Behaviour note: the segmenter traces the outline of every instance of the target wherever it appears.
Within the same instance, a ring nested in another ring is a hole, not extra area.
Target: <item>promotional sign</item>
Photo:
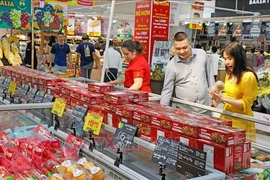
[[[169,61],[171,56],[172,42],[170,41],[155,41],[154,44],[152,59],[152,65],[162,65],[162,67],[165,67]]]
[[[126,148],[133,143],[134,137],[136,134],[138,129],[139,128],[133,125],[128,124],[124,122],[120,122],[116,131],[114,135],[114,144],[115,142],[118,146],[118,148]]]
[[[186,176],[187,179],[190,179],[196,177],[202,176],[206,174],[205,168],[206,166],[206,157],[207,153],[196,149],[185,145],[181,143],[179,143],[178,149],[177,164],[176,171]]]
[[[87,34],[90,36],[101,36],[101,20],[95,20],[89,19],[87,25]]]
[[[74,35],[75,31],[75,13],[69,13],[68,16],[67,32],[68,35]]]
[[[94,6],[95,4],[95,0],[45,0],[45,2],[59,3],[63,3],[69,5],[76,6],[80,5],[85,6]]]
[[[170,3],[170,26],[179,26],[179,17],[180,5],[177,3]]]
[[[218,28],[218,36],[226,36],[227,34],[227,22],[220,22]]]
[[[177,159],[178,149],[178,142],[173,140],[167,139],[161,136],[159,136],[157,142],[156,141],[156,146],[152,156],[152,162],[158,163],[160,162],[164,164],[166,164],[166,168],[172,169],[175,170],[176,168]]]
[[[140,2],[136,2],[135,7],[135,15],[134,34],[134,40],[139,41],[142,43],[144,50],[144,57],[148,60],[150,44],[150,28],[151,16],[152,2],[150,1],[144,1]]]
[[[70,117],[70,121],[75,122],[79,122],[84,120],[84,116],[85,116],[88,110],[88,108],[84,106],[79,106],[81,105],[76,104],[75,108],[72,110],[72,113]]]
[[[260,36],[261,28],[261,21],[257,20],[255,20],[251,22],[250,35],[250,36],[255,37],[259,37]]]
[[[35,18],[34,27],[36,30],[61,30],[62,26],[63,19],[64,15],[64,12],[67,8],[67,6],[62,5],[46,4],[43,8],[41,7],[34,7],[34,14]]]
[[[200,18],[203,18],[204,4],[205,3],[201,2],[195,1],[193,6],[192,4],[191,7],[190,13],[191,21],[189,25],[189,28],[192,29],[202,30],[202,20],[201,22]],[[199,5],[201,6],[196,6]]]
[[[118,29],[117,32],[117,39],[122,39],[131,40],[132,38],[132,34],[131,29]]]
[[[29,30],[31,26],[30,25],[31,5],[31,1],[27,0],[6,0],[4,1],[0,1],[0,13],[1,19],[0,24],[0,28],[15,29]]]
[[[270,40],[270,21],[266,22],[265,23],[265,36],[266,40]]]
[[[55,114],[59,117],[62,117],[64,110],[66,106],[66,102],[65,100],[60,98],[56,98],[56,99],[53,106],[51,113]]]
[[[75,26],[74,35],[81,35],[87,33],[87,26],[86,28],[87,24],[87,20],[86,20],[82,18],[76,18],[75,21]]]
[[[215,22],[210,22],[207,28],[207,36],[210,37],[214,37],[215,35]]]
[[[13,95],[16,89],[16,82],[12,81],[11,81],[8,88],[8,93],[9,93]]]
[[[234,23],[233,24],[233,32],[232,36],[234,37],[235,36],[241,36],[242,34],[242,22],[236,22]]]
[[[103,115],[93,112],[88,112],[87,114],[83,128],[84,131],[87,131],[92,130],[94,135],[99,135],[101,127],[103,120]]]

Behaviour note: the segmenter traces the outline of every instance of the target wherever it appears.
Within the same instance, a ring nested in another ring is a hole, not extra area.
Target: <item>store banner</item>
[[[242,34],[242,22],[234,22],[233,25],[232,30],[233,28],[232,35],[233,37],[237,36],[241,36]]]
[[[255,37],[259,37],[260,36],[261,28],[261,21],[257,20],[255,20],[251,22],[250,32],[250,36]]]
[[[203,18],[204,4],[204,2],[200,2],[196,1],[195,0],[194,5],[191,5],[190,15],[191,19],[191,22],[189,24],[189,28],[192,29],[202,30],[202,19],[200,18]],[[199,5],[201,6],[198,6]]]
[[[41,7],[34,7],[34,14],[35,18],[34,23],[34,29],[37,30],[43,30],[50,31],[54,30],[61,31],[64,17],[67,17],[67,12],[68,6],[64,4],[61,5],[57,4],[50,3],[46,3],[43,8]]]
[[[132,34],[131,29],[118,29],[117,32],[117,39],[131,40],[132,38]]]
[[[75,31],[75,13],[69,13],[68,16],[67,32],[68,35],[74,35]]]
[[[87,23],[87,34],[90,36],[101,36],[101,20],[95,20],[89,19]]]
[[[45,0],[45,2],[54,3],[62,3],[67,5],[76,6],[80,5],[85,6],[94,6],[95,4],[95,0]]]
[[[214,37],[215,35],[215,22],[209,22],[207,29],[207,36],[210,37]]]
[[[218,36],[226,36],[227,34],[227,22],[220,22],[218,26]]]
[[[135,7],[135,18],[134,31],[134,35],[133,39],[142,43],[144,50],[144,57],[148,60],[150,44],[150,27],[151,17],[152,3],[150,0],[148,1],[136,2]]]
[[[270,21],[266,22],[265,23],[265,36],[266,40],[270,40]]]
[[[179,26],[179,20],[180,4],[178,3],[170,3],[170,26]]]
[[[16,29],[29,30],[31,26],[30,27],[31,5],[31,1],[25,0],[19,0],[21,1],[15,0],[6,0],[4,1],[0,1],[0,13],[1,19],[0,24],[0,28],[12,29]]]

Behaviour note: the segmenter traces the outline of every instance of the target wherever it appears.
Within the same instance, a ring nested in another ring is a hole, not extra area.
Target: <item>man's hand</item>
[[[109,73],[107,72],[110,72],[109,68],[107,68],[106,67],[105,72]]]

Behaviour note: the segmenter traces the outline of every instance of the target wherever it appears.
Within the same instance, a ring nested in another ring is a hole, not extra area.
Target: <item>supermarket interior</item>
[[[270,0],[95,0],[0,0],[0,180],[166,180],[270,180],[270,10]]]

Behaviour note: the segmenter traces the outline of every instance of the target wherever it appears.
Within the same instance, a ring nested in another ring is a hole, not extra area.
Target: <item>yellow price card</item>
[[[51,113],[55,114],[59,117],[62,117],[64,111],[66,106],[66,102],[65,100],[60,98],[56,98],[56,99],[53,106]]]
[[[92,112],[88,112],[87,114],[83,128],[84,131],[87,131],[92,130],[94,135],[99,135],[101,127],[103,120],[103,116],[100,114]]]
[[[16,82],[12,81],[11,81],[8,88],[8,93],[12,94],[12,96],[15,92],[16,88]]]

